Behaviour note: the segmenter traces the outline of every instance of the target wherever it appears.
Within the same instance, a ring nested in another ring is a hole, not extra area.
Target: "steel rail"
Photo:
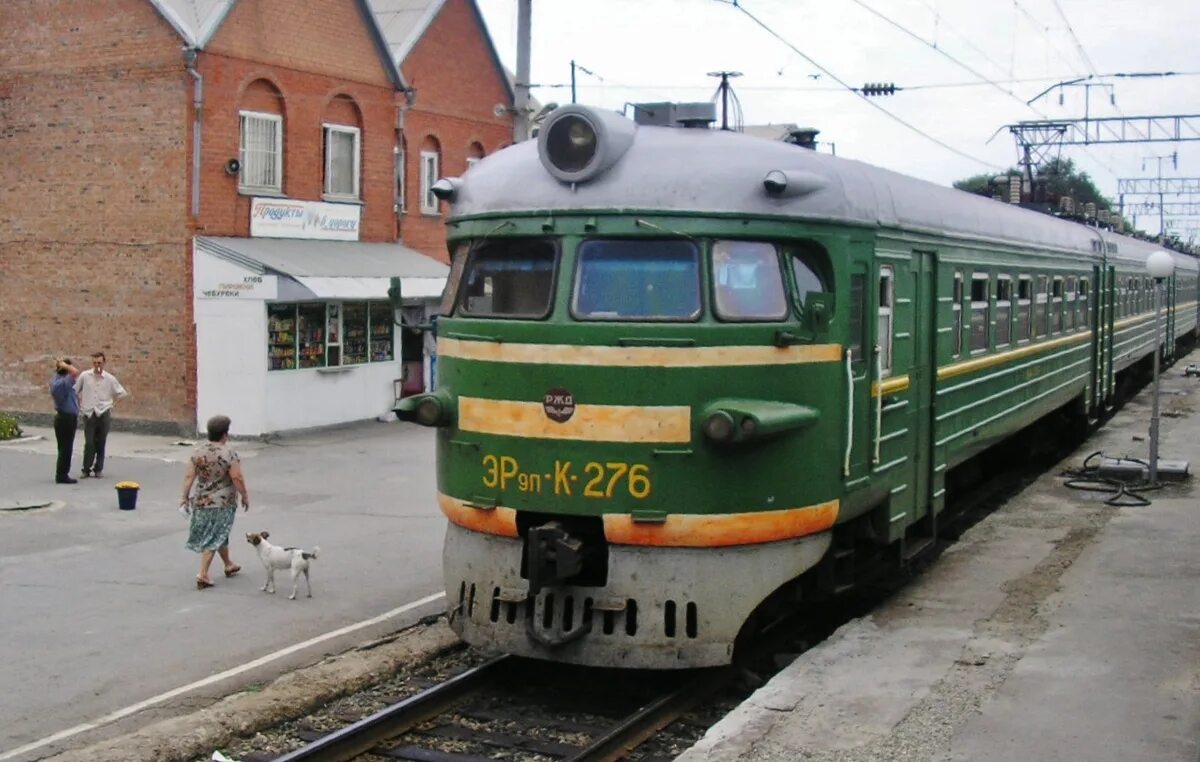
[[[645,705],[624,719],[620,725],[594,742],[578,754],[570,758],[568,762],[614,762],[625,758],[629,753],[700,702],[712,696],[726,686],[733,676],[733,670],[727,667],[707,670],[695,679],[687,682],[680,688]]]
[[[500,656],[406,699],[292,752],[276,758],[274,762],[346,762],[371,750],[382,742],[407,731],[419,723],[444,711],[465,696],[486,686],[514,657]]]

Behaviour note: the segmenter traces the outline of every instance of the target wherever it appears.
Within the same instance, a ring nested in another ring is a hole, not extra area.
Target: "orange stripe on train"
[[[629,514],[605,514],[603,518],[606,539],[613,544],[666,547],[721,547],[783,541],[821,532],[833,527],[839,511],[839,501],[835,500],[806,507],[734,514],[704,515],[669,515],[663,522],[635,522]],[[516,510],[505,507],[477,507],[467,502],[439,493],[439,505],[448,519],[457,526],[482,533],[517,539]]]

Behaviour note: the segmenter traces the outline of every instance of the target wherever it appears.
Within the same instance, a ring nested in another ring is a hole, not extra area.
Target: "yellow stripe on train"
[[[689,368],[782,365],[841,362],[843,348],[838,344],[796,345],[784,347],[766,346],[716,346],[692,347],[569,345],[471,341],[445,337],[438,339],[438,355],[442,358],[454,358],[490,362],[615,367]]]
[[[485,399],[463,396],[458,398],[458,426],[460,430],[488,434],[547,439],[627,443],[688,443],[692,439],[690,406],[577,405],[569,419],[560,423],[548,418],[543,403]]]

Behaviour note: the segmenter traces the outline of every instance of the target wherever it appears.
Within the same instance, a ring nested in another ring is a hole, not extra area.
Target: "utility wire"
[[[1046,42],[1048,47],[1053,50],[1058,59],[1067,65],[1073,72],[1072,76],[1078,76],[1078,72],[1075,72],[1075,66],[1065,57],[1051,38],[1047,33],[1049,26],[1033,16],[1018,0],[1013,0],[1013,4],[1019,13],[1025,16],[1028,21],[1043,38]]]
[[[1072,74],[994,80],[986,82],[977,80],[932,83],[898,86],[897,90],[911,91],[981,87],[992,87],[997,84],[1061,83],[1077,76]],[[634,91],[644,91],[709,90],[707,85],[649,83],[635,85],[623,85],[605,80],[605,84],[576,83],[579,89],[619,87]],[[841,86],[753,85],[742,85],[737,89],[745,91],[818,92],[843,92],[845,88]],[[1200,71],[1109,73],[1096,75],[1096,78],[1151,78],[1200,76]],[[543,84],[530,84],[534,88],[551,89],[570,88],[570,83],[547,83]],[[1050,91],[1052,87],[1043,91],[1040,95]],[[1081,79],[1091,79],[1090,75]]]
[[[1052,0],[1057,11],[1067,28],[1069,33],[1074,41],[1075,45],[1080,56],[1085,63],[1089,72],[1093,75],[1097,73],[1096,68],[1087,54],[1073,27],[1067,18],[1058,0]]]
[[[1013,98],[1043,118],[1048,117],[1017,96],[1012,91],[1003,87],[956,57],[926,40],[919,35],[872,7],[862,0],[851,0],[856,4],[915,40],[937,52],[981,81],[996,88],[1001,92]]]
[[[785,39],[781,35],[742,6],[739,0],[716,0],[730,5],[741,12],[766,32],[844,88],[853,93],[864,102],[905,127],[947,150],[961,157],[993,169],[1002,170],[1006,168],[968,154],[953,146],[925,132],[911,123],[892,113],[861,93],[858,89],[850,85]]]
[[[1043,119],[1048,119],[1047,115],[1035,108],[1029,103],[1024,101],[1010,90],[1005,89],[959,59],[939,48],[897,22],[878,11],[862,0],[853,0],[853,2],[914,39],[938,52],[954,63],[975,76],[1016,100]],[[1085,146],[1083,150],[1090,155],[1101,167],[1115,178],[1117,176],[1115,171],[1094,154]]]
[[[937,48],[936,31],[938,27],[944,27],[959,38],[970,48],[999,71],[1007,73],[1011,78],[1013,74],[1011,67],[1006,67],[992,59],[986,51],[973,43],[969,37],[942,19],[939,10],[926,0],[921,0],[922,4],[935,15],[935,37],[932,43],[933,47]]]

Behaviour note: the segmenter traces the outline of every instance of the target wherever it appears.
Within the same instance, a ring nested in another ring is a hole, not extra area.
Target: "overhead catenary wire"
[[[959,156],[992,169],[1001,170],[1006,168],[971,155],[935,137],[876,103],[822,65],[806,54],[764,22],[751,13],[740,4],[740,0],[717,0],[737,9],[770,35],[786,46],[810,64],[835,81],[845,89],[853,93],[867,104],[903,126],[941,147]]]
[[[1096,74],[1096,68],[1092,62],[1061,6],[1058,0],[1052,0],[1054,6],[1073,40],[1078,53],[1085,64],[1088,72],[1094,75]]]
[[[1043,119],[1048,119],[1047,115],[1032,106],[1030,102],[1025,101],[1010,90],[1004,88],[956,57],[926,40],[919,35],[869,5],[863,0],[851,0],[856,4],[910,37],[931,48],[958,66],[1017,101]],[[1089,154],[1098,165],[1115,178],[1117,175],[1115,171],[1084,146],[1084,151]]]

